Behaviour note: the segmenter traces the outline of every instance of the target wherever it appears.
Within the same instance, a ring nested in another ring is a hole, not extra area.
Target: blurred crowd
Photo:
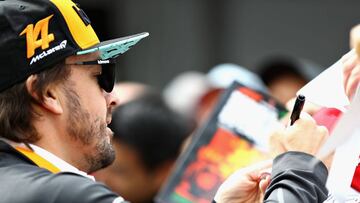
[[[154,202],[157,195],[170,174],[177,158],[186,148],[195,134],[197,129],[201,128],[209,119],[223,92],[235,81],[252,89],[271,96],[281,104],[288,107],[290,112],[298,90],[322,72],[323,68],[311,61],[291,56],[270,56],[263,61],[259,63],[259,72],[253,72],[246,68],[236,64],[230,63],[219,64],[213,67],[206,73],[191,71],[185,72],[175,77],[164,89],[160,90],[145,84],[134,82],[120,82],[116,84],[115,91],[120,99],[119,106],[113,111],[113,120],[110,126],[115,133],[113,144],[117,151],[117,157],[113,165],[95,173],[96,179],[103,182],[126,199],[132,202],[139,203]],[[305,108],[305,112],[310,113],[314,118],[310,116],[300,119],[298,129],[302,134],[300,128],[317,129],[308,133],[309,139],[320,130],[321,138],[319,142],[323,143],[328,130],[334,126],[334,122],[324,121],[319,118],[325,109],[308,103]],[[284,132],[271,134],[272,143],[281,141]],[[274,150],[278,155],[282,152],[295,150],[291,147],[303,147],[297,144],[293,146]],[[269,167],[269,163],[261,163],[252,170],[259,171]],[[162,156],[169,157],[161,162],[153,160],[150,156]],[[315,119],[318,124],[323,124],[327,129],[316,127]],[[223,202],[250,202],[236,199]],[[138,190],[146,181],[146,189]],[[174,122],[174,118],[180,120],[182,122]],[[317,150],[321,146],[317,145],[313,150]],[[289,120],[286,116],[284,124]],[[148,163],[151,159],[152,165]],[[165,120],[160,117],[167,117]],[[261,191],[265,192],[265,188]]]

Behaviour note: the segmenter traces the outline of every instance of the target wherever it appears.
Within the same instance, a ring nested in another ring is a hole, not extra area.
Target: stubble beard
[[[111,139],[113,132],[107,129],[107,124],[99,118],[92,118],[89,112],[82,108],[80,103],[80,99],[76,92],[70,88],[66,88],[65,92],[67,97],[67,106],[69,110],[68,120],[66,128],[67,133],[76,141],[80,141],[84,147],[94,145],[93,150],[90,151],[83,154],[86,164],[85,168],[87,173],[91,173],[98,170],[103,168],[109,165],[114,161],[115,157],[115,152],[109,140]]]

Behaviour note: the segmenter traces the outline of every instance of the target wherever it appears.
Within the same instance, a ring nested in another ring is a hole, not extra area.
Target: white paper
[[[337,149],[335,154],[330,172],[328,178],[326,186],[332,194],[336,201],[341,202],[351,202],[356,199],[359,199],[360,193],[355,190],[351,188],[351,184],[354,173],[359,160],[360,150],[359,144],[360,142],[360,129],[357,129],[352,135],[348,141]]]
[[[220,123],[225,125],[230,128],[234,129],[239,132],[243,134],[255,142],[255,146],[264,151],[268,151],[268,137],[270,133],[279,128],[280,124],[277,117],[277,110],[273,107],[265,103],[260,103],[256,102],[252,99],[245,95],[237,91],[234,91],[223,108],[218,117]]]
[[[351,183],[356,167],[359,162],[360,148],[360,127],[359,123],[360,113],[360,102],[359,87],[357,93],[349,107],[349,109],[343,115],[337,123],[330,137],[319,151],[317,157],[321,158],[327,155],[336,149],[334,157],[327,182],[327,187],[332,194],[336,201],[332,202],[359,202],[360,193],[351,188]]]
[[[320,106],[327,107],[336,108],[342,111],[345,111],[345,106],[349,105],[349,100],[345,92],[343,82],[343,74],[342,69],[343,67],[340,60],[334,64],[321,73],[315,78],[308,83],[302,88],[297,92],[297,95],[302,94],[306,97],[307,100]]]

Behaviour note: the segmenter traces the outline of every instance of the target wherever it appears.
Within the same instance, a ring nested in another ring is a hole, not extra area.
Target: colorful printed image
[[[219,187],[227,177],[237,170],[267,158],[268,137],[273,129],[280,125],[279,119],[288,111],[271,97],[262,93],[255,91],[236,82],[234,82],[232,86],[226,90],[221,101],[217,104],[209,121],[205,124],[204,128],[195,135],[193,140],[190,145],[177,162],[175,169],[160,193],[157,197],[156,202],[163,203],[208,203],[212,201]]]
[[[172,195],[173,202],[191,202],[206,203],[211,202],[220,184],[231,174],[236,170],[257,161],[264,159],[264,155],[259,151],[253,147],[251,143],[224,129],[219,128],[211,141],[208,145],[203,146],[199,149],[195,160],[186,168],[179,184]]]

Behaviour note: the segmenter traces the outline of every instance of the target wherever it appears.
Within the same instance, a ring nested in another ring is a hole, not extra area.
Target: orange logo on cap
[[[48,34],[48,27],[50,18],[54,15],[51,15],[41,20],[36,23],[35,27],[35,29],[33,24],[29,24],[21,33],[19,36],[20,36],[26,33],[27,49],[27,58],[28,58],[32,57],[35,53],[35,49],[39,48],[41,46],[42,50],[43,50],[49,47],[49,43],[55,39],[53,34],[52,33]],[[41,39],[38,39],[40,33],[41,31]]]

